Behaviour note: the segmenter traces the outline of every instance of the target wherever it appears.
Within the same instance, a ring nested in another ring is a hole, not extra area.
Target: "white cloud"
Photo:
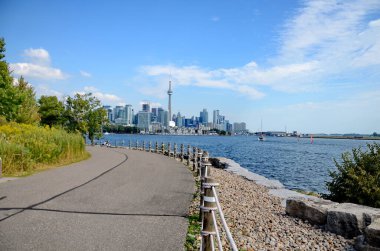
[[[58,91],[51,89],[49,86],[45,85],[38,85],[36,88],[36,92],[38,96],[44,96],[42,95],[49,96],[58,96],[56,97],[60,100],[62,100],[64,96],[64,94]]]
[[[27,77],[45,79],[57,80],[61,80],[67,78],[67,75],[63,73],[60,69],[51,67],[51,61],[50,56],[47,50],[41,48],[37,49],[30,48],[24,51],[24,55],[27,62],[15,63],[10,63],[10,67],[16,75],[21,75]]]
[[[274,90],[284,92],[312,92],[330,87],[329,85],[334,84],[334,78],[347,78],[352,82],[358,80],[365,69],[371,71],[369,67],[380,66],[380,19],[371,19],[371,14],[380,12],[380,1],[375,0],[342,1],[328,0],[303,1],[302,6],[285,24],[279,35],[279,46],[276,57],[269,60],[270,65],[263,67],[253,61],[241,66],[227,68],[207,69],[194,65],[187,66],[159,65],[142,66],[139,73],[148,78],[149,86],[140,86],[140,91],[145,94],[164,97],[170,74],[175,85],[228,89],[239,93],[243,93],[252,99],[260,99],[266,95],[262,90]],[[365,77],[375,76],[375,73]]]
[[[59,69],[54,68],[47,66],[39,65],[31,63],[13,63],[15,64],[10,64],[10,67],[16,75],[21,75],[27,77],[46,79],[54,79],[58,80],[65,79],[66,75]]]
[[[103,105],[117,105],[126,103],[124,101],[124,100],[116,95],[108,93],[104,93],[100,91],[95,87],[91,86],[85,86],[82,91],[78,91],[74,92],[74,94],[76,93],[80,94],[91,93],[102,102]]]
[[[81,76],[89,78],[93,76],[89,73],[85,71],[81,70],[80,71]]]
[[[29,48],[31,49],[26,49],[24,52],[24,57],[25,55],[28,59],[29,60],[37,64],[48,65],[50,64],[50,56],[47,50],[46,50],[42,48],[37,49]]]

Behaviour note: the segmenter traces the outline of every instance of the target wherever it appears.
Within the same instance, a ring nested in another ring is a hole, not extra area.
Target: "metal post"
[[[192,157],[193,163],[193,172],[194,172],[196,171],[197,163],[196,164],[197,158],[197,148],[195,147],[193,147],[193,159]]]
[[[198,147],[197,158],[197,168],[196,172],[197,170],[197,175],[200,175],[201,163],[201,158],[203,154],[203,150],[199,148]]]
[[[152,152],[152,143],[153,142],[149,141],[149,152]]]
[[[165,152],[165,146],[163,142],[162,141],[161,150],[161,154],[163,154],[164,156]]]
[[[180,149],[181,150],[180,157],[182,163],[184,159],[184,146],[185,145],[181,144]]]
[[[158,142],[156,140],[155,145],[155,152],[158,153]]]
[[[214,179],[207,177],[203,186],[205,192],[204,195],[204,205],[201,205],[202,215],[203,213],[202,222],[202,229],[201,233],[202,237],[202,241],[201,250],[208,251],[213,250],[214,245],[214,241],[213,236],[216,235],[214,219],[212,212],[217,210],[216,200],[212,188],[213,186],[217,185]]]
[[[188,145],[187,150],[187,166],[191,167],[190,166],[190,157],[191,159],[190,154],[190,149],[191,149],[190,145]]]
[[[177,145],[178,144],[174,143],[174,150],[173,151],[174,159],[176,159],[177,153]]]
[[[143,151],[145,151],[145,141],[143,141],[142,150]]]
[[[131,149],[131,140],[129,140],[129,149]]]

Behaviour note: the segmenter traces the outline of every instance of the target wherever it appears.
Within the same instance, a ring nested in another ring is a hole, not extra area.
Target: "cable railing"
[[[127,147],[122,140],[120,145],[115,140],[115,146],[120,146],[125,147],[132,150],[148,151],[153,153],[162,154],[175,159],[179,159],[183,164],[185,160],[187,165],[199,179],[201,183],[200,190],[200,201],[199,212],[201,223],[201,241],[200,250],[205,251],[223,250],[222,242],[217,220],[217,213],[219,218],[231,250],[236,251],[238,250],[228,226],[218,197],[217,188],[219,185],[211,175],[211,168],[212,164],[209,161],[209,156],[208,152],[196,147],[191,148],[188,144],[186,153],[184,144],[181,144],[178,152],[177,150],[178,146],[175,142],[173,146],[169,141],[166,145],[163,141],[160,145],[157,141],[153,144],[150,141],[147,148],[145,140],[141,142],[137,141],[133,144],[130,140]],[[104,145],[111,146],[107,141],[108,144],[102,144]]]

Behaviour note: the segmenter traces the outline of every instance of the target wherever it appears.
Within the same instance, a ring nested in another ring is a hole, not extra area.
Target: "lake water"
[[[261,142],[254,136],[183,136],[161,135],[138,135],[116,134],[105,135],[104,140],[108,140],[113,144],[128,146],[130,139],[134,146],[137,139],[140,145],[144,140],[147,145],[150,140],[154,149],[154,142],[172,143],[172,148],[174,143],[178,143],[178,150],[181,143],[188,145],[199,147],[209,152],[211,157],[225,157],[233,160],[238,163],[243,167],[253,172],[264,176],[268,178],[278,180],[290,189],[299,189],[321,193],[327,193],[325,182],[330,179],[328,170],[334,170],[336,169],[333,159],[335,158],[339,161],[343,152],[356,148],[360,146],[365,147],[367,142],[368,143],[373,141],[355,140],[331,139],[321,139],[315,138],[312,145],[309,138],[266,137],[265,141]]]

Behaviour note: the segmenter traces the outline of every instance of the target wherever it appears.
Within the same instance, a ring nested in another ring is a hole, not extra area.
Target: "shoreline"
[[[280,181],[266,178],[266,177],[250,171],[242,166],[238,163],[231,159],[223,157],[218,157],[214,158],[210,158],[212,163],[215,168],[224,170],[230,173],[232,173],[240,176],[259,185],[267,188],[270,195],[277,197],[281,199],[281,204],[285,209],[286,203],[287,198],[303,198],[307,199],[312,200],[318,199],[318,197],[302,193],[292,190],[286,188]]]
[[[219,199],[230,230],[239,250],[353,250],[353,240],[325,231],[323,227],[311,224],[306,221],[286,215],[284,204],[286,195],[291,197],[298,196],[304,198],[315,198],[317,197],[301,194],[291,190],[285,189],[281,183],[275,180],[271,180],[251,172],[243,168],[234,161],[222,158],[220,162],[230,165],[226,168],[211,167],[211,176],[220,184],[217,189]],[[224,248],[228,248],[228,244],[224,231],[221,235]]]

